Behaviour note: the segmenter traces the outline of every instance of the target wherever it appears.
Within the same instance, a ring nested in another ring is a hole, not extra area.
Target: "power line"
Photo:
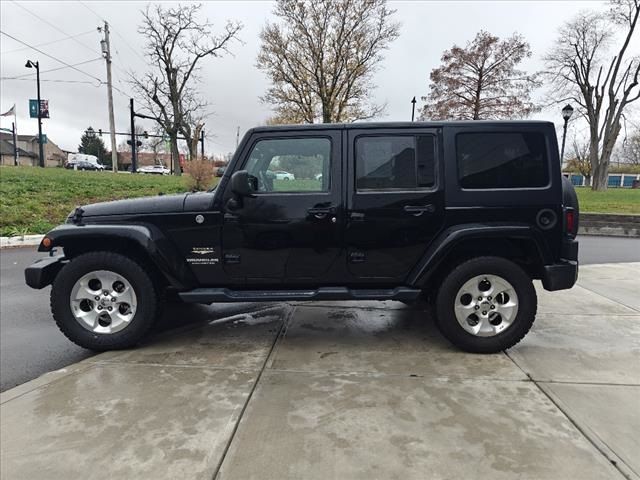
[[[98,14],[98,13],[83,2],[78,0],[78,4],[79,3],[96,16],[101,22],[105,22],[107,20],[103,18]]]
[[[36,47],[38,47],[50,45],[64,41],[74,38],[80,37],[86,35],[90,33],[94,33],[94,30],[90,30],[85,32],[74,35],[68,35],[62,38],[48,42],[43,43],[34,45]],[[2,53],[3,55],[8,54],[15,53],[21,51],[27,50],[31,47],[22,47],[16,49],[7,51]]]
[[[0,30],[0,33],[12,39],[17,42],[34,50],[51,59],[68,67],[101,83],[104,83],[100,78],[96,77],[65,62],[33,46],[28,44],[5,32]]]
[[[141,56],[139,52],[129,44],[125,38],[115,29],[110,22],[111,31],[116,34],[129,49],[143,61],[146,61],[143,56]],[[100,15],[94,10],[88,6],[85,2],[78,0],[78,4],[79,3],[92,13],[102,22],[108,21]]]
[[[101,86],[104,83],[102,82],[97,86],[94,81],[74,80],[52,79],[41,79],[40,82],[62,83],[77,84],[89,84],[97,88]],[[33,81],[33,79],[25,78],[3,78],[0,80],[7,81]]]
[[[77,2],[87,9],[90,12],[99,20],[102,22],[107,22],[107,20],[90,7],[83,1],[77,0]],[[124,39],[114,28],[110,22],[110,30],[121,38],[126,45],[135,53],[137,53]],[[124,92],[124,91],[113,85],[112,84],[112,88],[124,97],[128,99],[134,97]],[[115,69],[121,72],[126,76],[128,74],[123,70],[116,64],[111,64]],[[116,47],[115,50],[119,60],[122,61],[122,60]],[[118,82],[123,85],[122,79],[118,78]]]
[[[27,73],[29,74],[20,75],[13,77],[0,77],[0,80],[12,80],[33,77],[37,73]],[[94,59],[88,60],[82,62],[76,63],[72,65],[73,67],[93,62],[97,61],[102,60],[102,56]],[[57,71],[68,68],[70,68],[65,66],[44,70],[40,72],[41,74],[50,72]]]
[[[53,28],[57,31],[65,35],[69,35],[68,34],[52,23],[33,12],[14,0],[11,1],[15,4],[28,13]],[[84,48],[92,52],[92,53],[96,53],[96,50],[91,48],[85,44],[79,41],[75,38],[69,37],[75,42]]]
[[[144,62],[146,62],[146,60],[137,50],[133,48],[117,30],[113,30],[115,34],[119,37],[128,48]]]

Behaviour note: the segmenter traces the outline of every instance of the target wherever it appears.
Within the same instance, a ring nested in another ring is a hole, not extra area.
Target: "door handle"
[[[355,222],[363,222],[365,219],[365,213],[359,212],[351,212],[349,215],[350,219]]]
[[[335,207],[331,206],[332,207],[313,207],[308,209],[307,212],[311,215],[312,215],[316,218],[321,219],[325,218],[327,215],[331,214],[335,214],[336,210]]]
[[[404,205],[403,210],[407,213],[417,217],[422,215],[425,213],[433,213],[435,210],[435,206],[432,204],[425,205]]]

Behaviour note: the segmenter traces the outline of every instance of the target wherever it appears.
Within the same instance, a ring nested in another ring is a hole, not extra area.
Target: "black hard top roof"
[[[447,126],[453,127],[468,126],[498,127],[513,126],[526,126],[524,125],[536,126],[548,125],[554,126],[553,122],[546,121],[520,120],[515,121],[509,120],[502,121],[492,120],[480,120],[470,121],[447,121],[405,122],[366,122],[344,123],[327,123],[305,124],[262,126],[251,128],[249,132],[298,131],[307,130],[330,129],[367,129],[374,128],[378,129],[383,128],[439,128]]]

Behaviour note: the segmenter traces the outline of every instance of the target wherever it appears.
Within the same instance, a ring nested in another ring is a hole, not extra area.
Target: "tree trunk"
[[[333,122],[332,115],[331,107],[323,105],[323,123],[331,123]]]
[[[585,175],[585,186],[590,187],[591,185],[591,175]]]
[[[599,161],[593,169],[592,180],[592,190],[597,191],[603,191],[607,189],[608,183],[608,165],[603,165]]]
[[[173,162],[174,175],[181,176],[180,160],[178,147],[177,134],[175,133],[169,133],[171,147],[171,151]]]
[[[606,190],[607,186],[607,182],[603,181],[600,164],[600,158],[598,149],[599,143],[597,136],[597,131],[593,128],[591,128],[590,142],[589,147],[589,159],[591,166],[592,178],[592,182],[591,186],[593,191],[599,191]]]
[[[193,130],[193,134],[187,142],[189,150],[189,160],[198,160],[198,149],[200,144],[200,140],[201,134],[204,124],[197,124]],[[187,135],[184,136],[187,137]]]
[[[194,139],[191,140],[193,141],[188,142],[189,156],[189,160],[197,160],[198,158],[198,143],[199,142]]]

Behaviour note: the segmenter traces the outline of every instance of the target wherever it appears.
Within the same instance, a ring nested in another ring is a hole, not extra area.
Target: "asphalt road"
[[[23,269],[40,255],[31,248],[3,249],[0,253],[0,391],[4,391],[53,370],[62,368],[92,355],[92,353],[69,342],[58,330],[52,319],[49,308],[49,287],[37,292],[24,285]],[[640,239],[605,237],[580,237],[580,260],[582,264],[608,263],[640,261]],[[164,330],[182,325],[186,322],[194,322],[227,316],[260,307],[256,304],[221,304],[214,307],[184,306],[169,306],[158,328]]]

